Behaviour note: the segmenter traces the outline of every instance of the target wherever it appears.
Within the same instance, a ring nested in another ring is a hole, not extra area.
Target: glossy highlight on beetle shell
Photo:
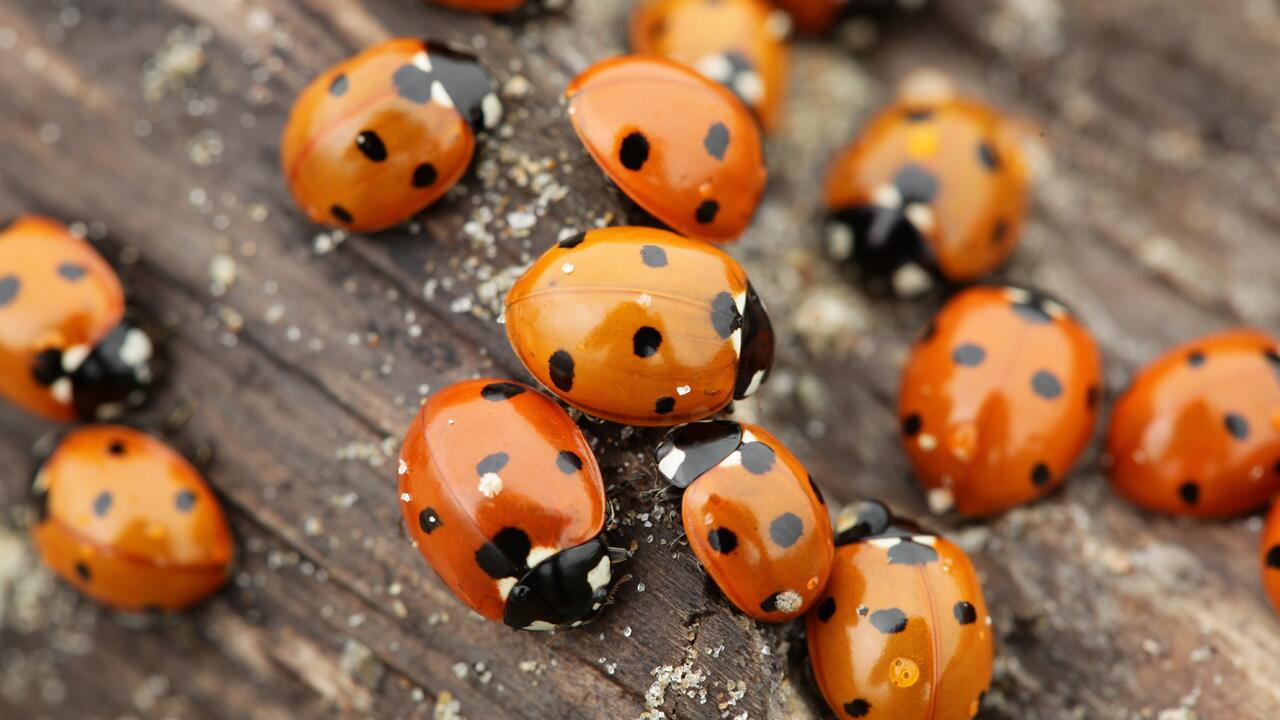
[[[337,65],[313,80],[296,100],[286,126],[281,151],[282,168],[296,203],[315,222],[361,231],[381,230],[402,221],[438,200],[460,179],[472,161],[478,130],[494,127],[500,120],[503,107],[491,88],[488,74],[473,56],[435,42],[403,38],[382,42]]]
[[[1177,347],[1141,370],[1114,405],[1108,430],[1107,454],[1113,488],[1124,498],[1150,511],[1206,517],[1226,517],[1257,509],[1280,490],[1280,347],[1274,337],[1256,330],[1236,329],[1203,337]]]
[[[498,378],[458,382],[432,394],[405,435],[398,472],[401,507],[405,522],[422,555],[457,597],[480,615],[524,630],[547,630],[581,625],[593,618],[606,603],[612,580],[611,560],[604,540],[605,498],[601,473],[587,440],[565,411],[550,398],[523,384]]]
[[[1023,153],[1022,127],[985,104],[948,94],[904,98],[875,117],[852,144],[840,153],[830,167],[826,183],[826,202],[830,217],[827,230],[827,249],[834,258],[854,264],[871,290],[893,290],[907,296],[931,284],[930,275],[956,283],[977,279],[1000,267],[1016,248],[1027,203],[1029,176]]]
[[[902,443],[935,512],[954,509],[971,516],[998,512],[1040,497],[1061,484],[1094,433],[1101,393],[1101,357],[1093,336],[1063,305],[1044,295],[1017,287],[975,287],[954,297],[937,314],[920,340],[914,345],[903,372],[898,402]]]
[[[7,225],[0,223],[0,396],[30,412],[52,420],[69,421],[81,418],[109,418],[144,401],[158,371],[151,338],[126,315],[125,296],[116,273],[91,245],[54,220],[27,215]]]
[[[831,710],[842,720],[968,720],[978,714],[993,673],[994,637],[978,574],[967,555],[953,543],[909,524],[872,525],[858,533],[843,532],[825,593],[806,619],[806,632],[813,674]],[[867,503],[883,519],[891,519],[886,510],[877,503]]]
[[[689,68],[664,58],[631,55],[608,59],[586,69],[566,89],[570,118],[577,134],[601,168],[633,201],[659,220],[686,237],[718,243],[733,241],[745,231],[763,192],[767,176],[759,128],[750,113],[730,91]]]
[[[227,579],[233,555],[232,537],[219,502],[195,468],[166,444],[147,434],[123,426],[94,424],[69,433],[37,471],[33,488],[39,517],[32,531],[34,544],[45,564],[82,593],[109,606],[126,611],[181,610],[214,593]]]
[[[758,426],[726,421],[707,421],[676,427],[654,452],[659,471],[674,487],[683,488],[682,517],[690,548],[725,596],[745,614],[762,621],[779,622],[795,618],[809,609],[826,584],[834,551],[830,522],[821,492],[799,460],[775,437]]]
[[[507,296],[505,319],[510,343],[529,371],[562,400],[595,417],[631,425],[672,425],[705,418],[724,408],[731,400],[751,395],[767,377],[773,361],[774,339],[771,323],[742,268],[731,257],[712,246],[650,227],[604,228],[568,238],[551,248],[517,281]]]
[[[776,125],[784,96],[788,56],[786,40],[790,24],[788,17],[764,0],[646,0],[638,4],[631,21],[631,46],[636,53],[661,55],[685,64],[729,89],[756,114],[765,130]]]

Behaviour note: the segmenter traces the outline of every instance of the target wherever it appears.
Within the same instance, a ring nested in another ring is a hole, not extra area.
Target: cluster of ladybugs
[[[587,150],[621,191],[666,227],[612,227],[566,237],[534,263],[508,293],[505,316],[509,341],[529,372],[558,399],[592,417],[638,426],[672,426],[652,455],[656,471],[682,494],[682,520],[691,549],[730,602],[753,618],[776,623],[804,615],[815,676],[826,700],[841,718],[972,718],[992,678],[993,636],[977,573],[963,550],[868,501],[845,509],[833,530],[822,494],[800,461],[765,428],[712,417],[768,379],[776,342],[768,316],[741,266],[712,244],[733,241],[747,228],[766,181],[760,132],[776,123],[784,78],[786,22],[763,0],[642,0],[632,21],[633,54],[588,67],[566,90],[569,118]],[[443,581],[478,614],[518,628],[548,630],[582,625],[609,604],[618,554],[605,539],[606,505],[602,472],[583,433],[561,404],[528,385],[500,378],[456,383],[432,395],[406,433],[398,469],[401,509],[418,548]],[[1091,438],[1102,398],[1100,354],[1091,335],[1062,303],[1024,288],[980,286],[960,292],[943,307],[910,352],[899,397],[903,444],[935,510],[985,516],[1040,497],[1061,483]],[[827,180],[828,250],[851,265],[869,288],[910,293],[932,284],[973,282],[1004,263],[1018,242],[1028,185],[1019,123],[937,84],[917,84],[871,122],[861,138],[836,158]],[[399,223],[442,197],[471,165],[478,131],[497,125],[503,108],[476,58],[440,44],[399,38],[377,45],[320,75],[298,97],[282,140],[282,168],[298,205],[315,221],[370,232]],[[98,424],[69,434],[38,470],[36,544],[47,563],[86,594],[122,609],[181,609],[214,591],[226,577],[233,548],[223,514],[198,472],[165,444],[122,426]],[[1252,510],[1280,489],[1280,348],[1261,332],[1237,330],[1187,344],[1146,368],[1114,406],[1106,457],[1117,491],[1147,509],[1214,517]],[[151,341],[125,314],[120,282],[90,246],[53,221],[26,217],[0,233],[0,394],[33,412],[58,420],[114,415],[139,402],[155,374]],[[789,0],[785,4],[803,30],[821,29],[854,2]],[[1263,552],[1269,590],[1280,605],[1280,513],[1269,520]],[[445,5],[494,12],[514,9],[522,0],[437,0]]]

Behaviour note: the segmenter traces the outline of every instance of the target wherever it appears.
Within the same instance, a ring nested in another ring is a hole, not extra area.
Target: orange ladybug
[[[774,436],[757,426],[727,421],[703,421],[682,426],[671,431],[655,451],[656,466],[671,485],[683,491],[682,520],[691,550],[728,599],[745,614],[762,621],[780,622],[794,618],[808,610],[826,585],[834,552],[830,520],[820,491],[800,461]]]
[[[753,393],[767,377],[773,362],[774,338],[771,322],[743,270],[730,256],[711,246],[652,228],[616,226],[569,237],[547,251],[513,286],[506,300],[505,319],[509,340],[523,363],[538,380],[566,402],[592,416],[624,424],[650,426],[673,425],[704,418]]]
[[[75,430],[66,436],[38,470],[33,484],[39,519],[33,530],[33,541],[44,563],[82,593],[102,603],[124,611],[160,610],[175,611],[191,606],[216,591],[228,579],[233,555],[233,539],[219,502],[196,469],[168,445],[145,433],[118,425],[92,425]]]
[[[859,503],[848,527],[839,532],[833,569],[823,598],[806,617],[807,641],[815,679],[831,709],[839,719],[892,720],[968,720],[978,714],[993,673],[994,645],[991,623],[978,575],[968,556],[955,545],[906,521],[894,519],[882,503]]]
[[[1280,613],[1280,502],[1274,502],[1267,518],[1262,537],[1260,553],[1263,584],[1268,596],[1276,610]],[[1280,476],[1280,463],[1276,464],[1275,472]]]
[[[931,287],[936,277],[952,282],[968,282],[988,274],[1005,262],[1017,245],[1027,201],[1029,173],[1023,154],[1023,126],[980,102],[955,96],[948,88],[930,88],[928,93],[909,83],[900,101],[874,118],[856,141],[844,149],[831,165],[826,182],[826,204],[830,214],[827,230],[827,249],[834,259],[854,264],[871,291],[892,290],[901,296],[915,295]]]
[[[152,339],[127,316],[123,290],[113,269],[86,241],[70,232],[63,224],[43,217],[25,216],[0,229],[0,395],[22,408],[51,420],[66,421],[90,417],[109,418],[144,402],[157,370]]]
[[[1101,397],[1101,358],[1094,338],[1062,304],[1044,295],[1015,287],[976,287],[958,294],[942,308],[911,352],[902,376],[899,404],[903,441],[909,458],[936,511],[956,510],[970,516],[999,512],[1040,497],[1060,485],[1092,436]]]
[[[457,183],[472,161],[478,129],[493,128],[501,120],[502,105],[490,86],[489,76],[473,56],[435,42],[403,38],[382,42],[328,70],[309,84],[295,102],[285,129],[281,153],[282,168],[296,203],[313,221],[359,231],[375,231],[395,225],[435,202]]]
[[[1147,510],[1209,518],[1227,517],[1256,509],[1280,490],[1280,349],[1275,338],[1256,330],[1236,329],[1200,338],[1182,345],[1141,370],[1115,404],[1111,417],[1106,454],[1113,486],[1120,495]]]
[[[551,399],[521,383],[492,379],[457,382],[431,396],[409,428],[402,447],[399,474],[401,507],[407,526],[420,552],[454,594],[480,615],[523,630],[544,630],[578,626],[594,618],[608,600],[612,579],[611,556],[603,534],[606,502],[601,474],[589,444],[567,413]]]
[[[566,90],[569,114],[575,131],[601,168],[640,207],[685,237],[720,243],[733,241],[745,231],[763,192],[766,176],[760,132],[750,113],[729,90],[686,67],[666,59],[649,56],[623,56],[596,63],[577,77]]]
[[[664,56],[690,66],[729,89],[756,114],[765,130],[775,127],[784,96],[787,65],[786,39],[790,23],[785,13],[773,8],[764,0],[647,0],[638,4],[631,21],[631,42],[634,52]]]

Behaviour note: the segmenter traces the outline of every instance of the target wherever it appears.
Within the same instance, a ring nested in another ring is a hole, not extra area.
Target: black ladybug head
[[[853,503],[845,507],[840,513],[837,523],[836,546],[883,538],[909,538],[931,534],[923,529],[914,521],[896,517],[884,502],[873,500],[866,500]]]
[[[612,582],[612,561],[602,535],[581,545],[561,551],[543,561],[527,572],[508,594],[503,621],[511,627],[528,630],[551,630],[582,625],[594,618],[607,602]]]
[[[742,445],[743,429],[738,423],[724,420],[712,420],[685,424],[671,430],[655,450],[655,458],[659,471],[673,487],[684,489],[703,474],[719,465]]]
[[[135,319],[127,317],[93,346],[82,345],[68,348],[50,348],[38,353],[30,370],[35,381],[46,388],[61,403],[73,406],[81,418],[108,419],[117,416],[127,409],[144,403],[158,374],[159,364],[151,337]]]
[[[775,349],[775,337],[770,319],[760,299],[749,282],[742,314],[738,368],[735,385],[734,399],[743,399],[753,394],[767,378],[773,366]]]
[[[489,75],[473,55],[440,42],[427,40],[423,44],[423,51],[415,56],[411,62],[400,67],[393,75],[393,81],[401,97],[416,103],[436,102],[454,107],[468,122],[474,130],[491,129],[502,119],[502,105],[492,87]]]

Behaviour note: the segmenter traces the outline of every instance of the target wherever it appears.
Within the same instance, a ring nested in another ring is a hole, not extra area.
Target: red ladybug
[[[954,283],[979,279],[1004,263],[1017,245],[1028,194],[1028,170],[1023,157],[1023,126],[979,102],[955,96],[948,87],[926,86],[917,79],[905,85],[902,100],[873,119],[859,138],[836,157],[827,176],[826,201],[830,216],[827,241],[829,253],[836,259],[853,263],[871,290],[893,290],[900,295],[914,295],[930,287],[937,276]]]
[[[672,425],[708,417],[734,400],[750,396],[767,377],[773,362],[774,336],[768,316],[739,264],[715,247],[652,228],[621,227],[601,229],[570,237],[548,250],[513,286],[506,299],[506,326],[511,345],[530,372],[564,401],[593,416],[630,425]]]
[[[491,88],[489,77],[473,56],[434,42],[402,38],[380,43],[326,71],[307,86],[296,101],[286,126],[281,153],[283,170],[297,205],[315,222],[362,231],[381,230],[402,221],[438,200],[458,181],[471,163],[476,142],[475,131],[496,126],[502,115],[502,105]]]
[[[1113,408],[1108,436],[1107,455],[1113,487],[1121,496],[1150,511],[1207,517],[1226,517],[1257,509],[1280,490],[1280,349],[1275,338],[1255,330],[1237,329],[1201,338],[1180,346],[1141,370]]]
[[[934,318],[924,336],[914,346],[903,373],[899,401],[903,441],[918,478],[928,491],[931,506],[939,512],[954,508],[967,515],[986,515],[1041,497],[1061,483],[1092,436],[1101,395],[1101,360],[1094,338],[1065,307],[1047,296],[1014,287],[976,287],[956,295]]]
[[[1267,518],[1262,537],[1261,546],[1261,567],[1263,584],[1268,596],[1276,610],[1280,613],[1280,502],[1273,502],[1271,511]],[[1280,475],[1280,466],[1275,469]]]
[[[745,614],[762,621],[779,622],[791,619],[807,611],[826,584],[834,551],[830,521],[821,493],[799,460],[776,438],[758,426],[726,421],[708,421],[684,425],[672,431],[654,452],[659,471],[675,487],[683,491],[682,520],[691,550],[728,599]]]
[[[582,142],[607,175],[640,207],[679,233],[690,238],[720,243],[734,240],[744,232],[764,191],[766,176],[760,132],[749,111],[730,91],[683,65],[658,57],[624,56],[598,62],[579,75],[566,90],[570,119]]]
[[[33,413],[53,420],[69,421],[81,418],[109,418],[143,402],[157,372],[152,340],[126,313],[125,298],[119,279],[108,263],[83,239],[72,234],[64,225],[43,217],[25,216],[4,227],[0,222],[0,396]]]
[[[967,555],[959,547],[906,521],[894,520],[885,505],[869,502],[858,505],[850,526],[838,534],[834,565],[824,596],[806,618],[807,641],[814,675],[826,701],[839,719],[880,720],[968,720],[978,714],[993,673],[994,644],[991,624],[978,575]]]
[[[592,619],[607,602],[612,576],[610,553],[603,534],[606,504],[601,474],[587,440],[560,405],[526,385],[505,380],[481,379],[456,383],[432,395],[405,434],[399,470],[401,506],[407,526],[419,550],[440,577],[464,603],[483,616],[523,630],[548,630],[581,625]]]
[[[39,518],[33,530],[34,544],[45,564],[84,594],[104,604],[126,611],[183,609],[210,595],[226,582],[233,557],[233,539],[219,503],[199,473],[171,447],[144,433],[114,424],[83,427],[68,434],[38,470],[34,485]]]

